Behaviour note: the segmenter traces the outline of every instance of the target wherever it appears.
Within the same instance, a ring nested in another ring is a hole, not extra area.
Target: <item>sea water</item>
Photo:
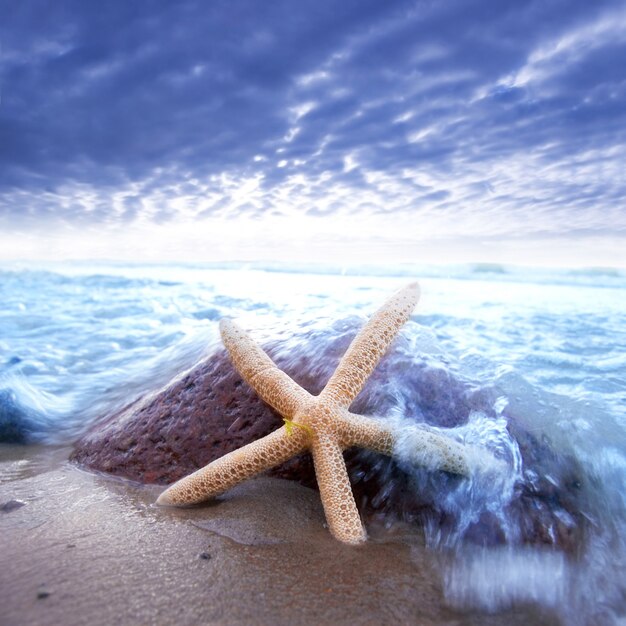
[[[47,265],[16,263],[0,267],[0,441],[26,443],[61,443],[75,441],[95,420],[148,390],[156,389],[219,347],[218,319],[235,316],[258,340],[281,340],[284,353],[305,354],[320,372],[332,371],[332,363],[315,363],[316,351],[302,344],[325,345],[343,332],[336,320],[365,318],[396,289],[418,278],[423,293],[418,308],[392,348],[385,367],[386,382],[378,406],[374,389],[369,409],[396,424],[402,434],[396,452],[410,485],[436,513],[421,519],[427,543],[437,557],[446,598],[453,607],[492,611],[528,601],[555,610],[565,624],[618,624],[626,620],[626,274],[618,270],[539,270],[489,265],[425,267],[283,267],[269,264],[216,266],[173,264],[152,266],[84,263]],[[505,466],[507,471],[460,481],[412,466],[412,440],[426,426],[482,451]],[[518,504],[539,484],[553,483],[555,496],[546,503],[564,528],[583,523],[585,533],[574,549],[563,549],[555,539],[536,543],[525,541]],[[443,406],[443,396],[460,389],[488,399],[466,414],[438,421],[414,397],[415,375],[428,377],[437,393],[431,404]],[[498,527],[498,540],[475,540],[475,527],[487,515]],[[395,496],[392,476],[381,489],[380,500]],[[520,451],[531,440],[539,452],[524,459]],[[568,506],[562,506],[561,493],[569,494]]]

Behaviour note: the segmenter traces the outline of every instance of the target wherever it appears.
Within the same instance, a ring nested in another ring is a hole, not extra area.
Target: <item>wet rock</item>
[[[99,421],[76,445],[71,459],[86,467],[146,483],[169,484],[227,453],[268,434],[282,424],[282,417],[265,404],[235,371],[225,350],[221,350],[163,389],[126,407],[119,412]],[[321,391],[359,327],[359,321],[355,319],[337,323],[337,338],[324,343],[324,349],[315,351],[316,335],[308,332],[301,352],[284,354],[278,344],[265,346],[278,365],[303,387],[315,395]],[[412,410],[431,424],[441,425],[465,421],[471,409],[464,388],[449,377],[445,379],[445,389],[438,395],[433,385],[441,385],[440,376],[431,374],[427,364],[410,365],[407,358],[405,384],[414,390],[407,412]],[[355,412],[370,414],[374,405],[378,414],[384,414],[397,404],[397,392],[387,381],[394,380],[387,359],[383,360],[352,407]],[[297,480],[308,486],[316,485],[311,457],[305,453],[270,471],[272,475]],[[362,469],[363,461],[361,455],[350,455],[349,469],[357,475]],[[371,484],[366,481],[365,492]]]
[[[20,500],[14,499],[10,500],[1,504],[0,505],[0,511],[5,513],[9,513],[22,507],[26,505],[26,503]]]
[[[232,366],[226,352],[222,350],[209,358],[163,390],[147,398],[142,399],[96,425],[76,445],[71,459],[86,467],[146,483],[166,484],[171,483],[227,453],[268,434],[282,424],[282,418],[265,404],[241,378]],[[274,474],[285,477],[312,481],[312,466],[300,457],[277,469]]]
[[[170,484],[229,452],[266,435],[283,424],[281,417],[262,401],[234,369],[225,350],[220,350],[156,393],[140,399],[116,413],[101,420],[76,443],[71,459],[83,466],[145,483]],[[399,348],[382,360],[351,408],[357,413],[384,415],[397,407],[401,395],[401,412],[431,425],[450,427],[465,423],[473,410],[493,416],[499,391],[479,388],[458,377],[426,354],[421,360]],[[576,488],[564,492],[562,484],[576,485],[577,469],[522,427],[511,414],[509,427],[519,444],[524,466],[536,470],[536,476],[527,474],[507,514],[520,529],[519,541],[537,544],[546,543],[572,549],[580,539],[580,518],[576,506]],[[455,524],[449,516],[438,509],[436,491],[422,492],[394,460],[368,451],[347,450],[345,456],[357,503],[363,514],[389,516],[420,523]],[[320,342],[315,330],[306,330],[287,352],[279,341],[264,346],[277,365],[309,392],[319,394],[360,326],[360,319],[341,320],[333,326],[334,337]],[[311,456],[305,453],[270,471],[270,475],[297,481],[306,486],[317,488]],[[504,542],[505,536],[499,517],[486,513],[467,530],[467,539],[485,545]],[[443,483],[445,489],[453,488],[461,478],[449,476]],[[545,476],[559,476],[558,487]]]

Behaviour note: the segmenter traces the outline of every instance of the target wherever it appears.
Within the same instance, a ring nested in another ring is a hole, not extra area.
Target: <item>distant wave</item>
[[[572,269],[567,272],[573,276],[582,276],[601,277],[624,278],[624,272],[616,268],[606,267],[591,267],[587,268]]]
[[[281,273],[323,275],[336,275],[356,277],[405,277],[414,279],[437,278],[464,280],[492,280],[516,283],[574,285],[582,284],[597,287],[626,287],[626,272],[617,268],[553,268],[529,267],[496,263],[481,263],[438,265],[408,263],[392,264],[355,264],[293,263],[287,264],[268,262],[247,262],[239,263],[212,264],[209,266],[195,265],[198,270],[202,268],[252,270],[274,273]]]
[[[495,274],[507,274],[509,273],[508,269],[504,266],[500,264],[496,263],[476,263],[469,266],[472,272],[478,274],[486,273]]]
[[[178,283],[159,279],[160,275],[178,271],[191,278],[195,275],[199,277],[211,271],[257,271],[280,274],[334,275],[353,277],[405,277],[414,279],[437,278],[457,280],[481,280],[536,284],[583,285],[597,287],[626,287],[626,271],[618,268],[606,267],[571,268],[547,268],[484,262],[461,264],[444,264],[404,263],[384,264],[350,263],[342,264],[318,262],[314,263],[292,262],[288,264],[268,261],[230,261],[226,262],[189,262],[138,264],[72,262],[49,264],[45,270],[27,263],[5,264],[5,269],[0,268],[0,275],[4,278],[17,277],[27,271],[31,277],[62,284],[80,275],[88,284],[114,286],[119,282],[122,287],[124,278],[144,285],[148,279],[163,285]]]

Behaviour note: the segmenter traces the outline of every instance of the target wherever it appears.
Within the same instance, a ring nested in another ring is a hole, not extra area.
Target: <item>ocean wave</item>
[[[327,378],[366,314],[407,276],[424,276],[422,305],[402,332],[392,354],[379,365],[359,402],[375,414],[433,429],[483,449],[509,467],[505,481],[500,483],[477,478],[469,483],[411,466],[409,453],[394,461],[373,459],[369,476],[353,476],[356,482],[378,476],[382,484],[377,504],[404,497],[403,488],[418,494],[423,509],[406,513],[421,520],[429,546],[442,556],[442,575],[450,602],[491,609],[531,600],[569,610],[564,619],[606,623],[586,609],[600,602],[616,615],[625,609],[619,563],[626,560],[626,477],[624,408],[626,404],[626,314],[623,307],[624,273],[529,271],[507,266],[492,268],[421,268],[404,266],[370,275],[343,267],[343,277],[305,266],[288,273],[241,265],[230,269],[180,265],[174,267],[74,266],[59,272],[18,269],[0,270],[0,440],[15,442],[68,442],[86,430],[97,418],[168,382],[218,346],[217,319],[236,316],[260,340],[279,341],[283,356],[298,360],[320,381]],[[502,569],[499,587],[489,581],[495,565]],[[555,547],[570,540],[577,548],[569,553]],[[551,549],[523,543],[531,535]],[[530,527],[529,506],[539,523]],[[555,579],[548,591],[549,572]]]

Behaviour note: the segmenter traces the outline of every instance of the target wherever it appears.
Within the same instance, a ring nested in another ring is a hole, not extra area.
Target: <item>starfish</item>
[[[222,319],[220,323],[221,336],[235,366],[241,375],[263,400],[283,416],[285,424],[270,434],[223,456],[172,485],[160,495],[156,504],[179,506],[199,503],[222,493],[240,482],[283,462],[298,454],[308,450],[312,453],[317,481],[324,510],[330,531],[336,539],[349,544],[357,544],[365,540],[366,536],[352,492],[342,451],[354,445],[388,455],[393,453],[397,437],[393,429],[382,420],[351,413],[350,406],[401,327],[409,318],[419,299],[419,285],[412,283],[392,296],[373,316],[354,339],[322,392],[317,396],[311,395],[277,367],[265,352],[239,327],[230,319]],[[441,435],[424,430],[419,433],[419,458],[432,468],[467,475],[470,469],[462,445]]]

